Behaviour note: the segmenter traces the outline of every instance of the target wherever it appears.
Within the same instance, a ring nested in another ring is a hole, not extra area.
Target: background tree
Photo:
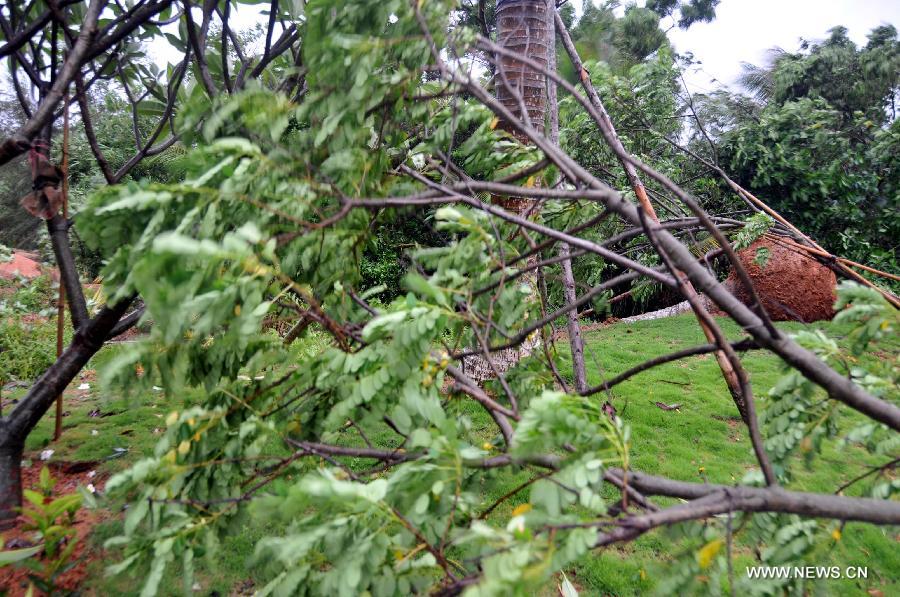
[[[227,5],[220,14],[216,3],[204,3],[197,24],[188,2],[177,6],[170,0],[144,0],[131,7],[94,0],[88,3],[74,2],[62,7],[47,2],[10,3],[0,8],[0,29],[3,35],[0,58],[8,58],[13,86],[23,119],[8,123],[15,127],[0,145],[0,166],[28,153],[31,160],[40,154],[55,162],[60,150],[51,143],[67,93],[79,104],[83,136],[106,183],[121,183],[141,162],[167,152],[179,139],[174,126],[177,100],[188,97],[180,94],[191,66],[195,68],[198,83],[190,86],[195,105],[208,106],[221,94],[237,91],[274,69],[292,74],[279,83],[283,91],[293,93],[304,85],[297,69],[300,54],[292,46],[299,40],[296,24],[283,25],[278,16],[296,18],[300,6],[280,7],[273,3],[263,45],[257,53],[244,52],[239,38],[230,30]],[[20,466],[24,440],[56,398],[105,341],[132,327],[144,312],[139,308],[125,315],[135,296],[128,294],[112,297],[111,302],[94,314],[88,312],[72,248],[71,222],[57,213],[46,221],[47,235],[67,293],[74,337],[68,349],[34,384],[24,399],[0,420],[0,527],[10,524],[21,501]],[[104,99],[113,114],[120,114],[127,102],[134,148],[120,158],[118,142],[104,147],[105,137],[98,138],[89,93],[104,85],[115,94]],[[140,48],[142,41],[164,37],[185,53],[183,60],[163,71],[148,62]],[[230,42],[238,59],[232,66],[221,60],[222,70],[211,69],[205,50],[213,17],[219,17],[222,27],[218,43],[224,48]],[[161,28],[179,22],[185,35],[166,37]],[[190,142],[190,133],[197,124],[190,113],[179,112],[179,117],[190,123],[183,141]],[[220,74],[218,90],[211,71]],[[149,125],[144,114],[155,116]],[[76,159],[74,171],[80,170]]]
[[[715,17],[715,8],[719,5],[719,0],[691,0],[687,2],[679,0],[648,0],[645,7],[663,17],[671,18],[681,29],[687,29],[693,24],[699,22],[711,22]]]
[[[772,206],[832,250],[881,268],[896,269],[897,220],[892,215],[898,208],[898,172],[895,159],[898,135],[894,107],[900,72],[897,31],[891,25],[874,28],[865,47],[856,48],[843,27],[833,27],[828,38],[820,43],[805,42],[800,52],[794,54],[773,49],[770,63],[763,67],[746,67],[743,83],[756,97],[758,106],[739,96],[723,94],[700,101],[711,125],[708,130],[716,137],[720,162],[733,172],[736,180],[772,201]]]

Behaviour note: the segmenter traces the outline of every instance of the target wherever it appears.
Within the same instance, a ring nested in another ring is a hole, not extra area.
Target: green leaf
[[[13,550],[0,551],[0,566],[4,566],[13,563],[21,561],[31,557],[39,553],[43,549],[43,545],[41,544],[32,547]]]

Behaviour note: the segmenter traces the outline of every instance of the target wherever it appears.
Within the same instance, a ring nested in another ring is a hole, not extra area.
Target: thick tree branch
[[[0,422],[0,446],[21,444],[30,430],[34,427],[56,399],[105,342],[130,305],[132,299],[126,299],[111,307],[107,305],[92,319],[78,329],[70,345],[50,368],[36,380],[27,394],[20,401],[12,412]]]
[[[62,67],[53,85],[32,117],[11,137],[0,144],[0,165],[4,164],[31,148],[31,141],[52,121],[56,110],[68,86],[80,69],[84,62],[92,41],[97,33],[97,24],[100,13],[108,0],[91,0],[86,12],[79,36]]]
[[[61,282],[64,286],[70,309],[73,327],[76,331],[82,327],[88,319],[86,302],[72,251],[68,231],[71,224],[61,214],[57,214],[46,223],[54,254],[60,273]]]

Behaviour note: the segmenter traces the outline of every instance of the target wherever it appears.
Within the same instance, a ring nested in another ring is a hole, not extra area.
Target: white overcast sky
[[[808,40],[819,40],[827,37],[827,30],[839,24],[847,27],[852,40],[859,45],[866,44],[866,35],[873,27],[886,23],[892,24],[900,30],[900,0],[721,0],[713,22],[695,24],[685,32],[676,27],[669,31],[669,38],[680,53],[692,52],[703,65],[684,76],[691,92],[710,91],[722,85],[736,87],[735,80],[741,71],[741,62],[763,63],[768,49],[777,46],[793,52],[799,47],[801,38]],[[256,7],[242,7],[237,13],[237,27],[249,26],[258,18],[253,14]],[[571,0],[579,15],[583,3],[592,0]],[[663,28],[668,27],[672,22],[663,22]],[[646,0],[637,0],[637,4],[643,5]],[[622,0],[622,5],[627,4],[630,0]]]
[[[695,24],[686,31],[675,28],[669,32],[670,40],[680,53],[692,52],[697,60],[703,63],[700,71],[686,74],[686,80],[692,92],[710,91],[721,85],[736,87],[735,80],[741,71],[741,62],[763,64],[767,49],[777,46],[789,51],[796,51],[802,38],[808,40],[820,40],[826,38],[828,29],[841,24],[848,28],[850,38],[859,45],[867,43],[866,35],[873,27],[887,23],[900,29],[900,0],[722,0],[717,8],[715,21]]]
[[[696,24],[686,31],[674,27],[668,34],[678,52],[691,52],[703,65],[684,75],[691,92],[707,92],[724,85],[736,88],[735,80],[741,71],[741,62],[763,63],[768,49],[777,46],[792,52],[798,48],[801,39],[820,40],[826,37],[828,29],[838,25],[847,27],[852,40],[860,45],[866,43],[866,35],[875,26],[888,23],[900,28],[900,0],[722,0],[717,8],[715,21]],[[236,28],[251,27],[254,22],[263,20],[256,6],[243,6],[234,14]],[[160,63],[177,62],[181,56],[163,42],[158,46],[149,48],[151,56]],[[571,0],[580,15],[582,3],[592,0]],[[645,0],[637,0],[638,4],[643,5]],[[672,23],[663,22],[664,28]]]

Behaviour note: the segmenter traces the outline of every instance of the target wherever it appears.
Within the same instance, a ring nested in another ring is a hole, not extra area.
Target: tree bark
[[[522,54],[546,66],[549,60],[551,46],[553,42],[553,15],[546,0],[500,0],[497,4],[497,28],[499,45]],[[496,95],[498,100],[511,111],[516,119],[535,125],[543,125],[546,116],[547,104],[546,100],[547,86],[546,77],[542,72],[513,59],[502,58],[495,76]],[[466,374],[479,381],[484,381],[504,372],[532,353],[540,341],[536,333],[522,342],[519,346],[496,351],[489,355],[478,355],[467,357],[464,367]],[[504,196],[492,195],[492,202],[516,214],[525,214],[532,207],[532,201]],[[523,136],[514,122],[502,118],[499,126],[514,135],[523,143],[529,143],[527,137]],[[537,293],[535,276],[526,274],[522,279]]]
[[[88,319],[88,315],[86,303],[74,258],[68,234],[69,222],[63,214],[58,214],[46,222],[47,228],[55,258],[59,269],[61,285],[65,290],[69,304],[73,328],[77,331]]]
[[[567,329],[572,357],[573,377],[576,391],[580,393],[587,390],[587,382],[584,355],[584,345],[581,327],[578,317],[577,309],[572,309],[567,314]],[[571,305],[577,301],[575,280],[570,259],[562,261],[564,298],[566,305]],[[568,243],[561,243],[559,251],[561,256],[569,256],[570,249]]]
[[[5,530],[12,527],[18,514],[16,507],[21,506],[22,500],[21,466],[22,454],[22,447],[0,447],[0,530]]]
[[[16,515],[16,509],[21,506],[21,460],[26,438],[57,398],[87,363],[102,347],[125,313],[133,299],[126,299],[111,307],[104,307],[99,314],[78,330],[70,345],[56,362],[34,383],[29,391],[8,416],[0,419],[0,524],[10,524]]]
[[[577,392],[584,392],[587,388],[586,370],[584,356],[584,343],[577,309],[573,309],[567,312],[567,330],[572,360],[573,374],[573,380]],[[577,302],[576,285],[568,243],[560,243],[559,254],[565,258],[562,262],[563,286],[564,299],[567,306]],[[549,127],[550,139],[554,144],[559,145],[559,110],[556,84],[551,77],[546,77],[547,98],[549,113]],[[549,47],[548,66],[553,73],[557,71],[557,59],[555,39],[555,35],[551,33],[551,42]],[[548,0],[548,14],[555,14],[556,6],[556,0]],[[555,33],[555,19],[549,24]]]

